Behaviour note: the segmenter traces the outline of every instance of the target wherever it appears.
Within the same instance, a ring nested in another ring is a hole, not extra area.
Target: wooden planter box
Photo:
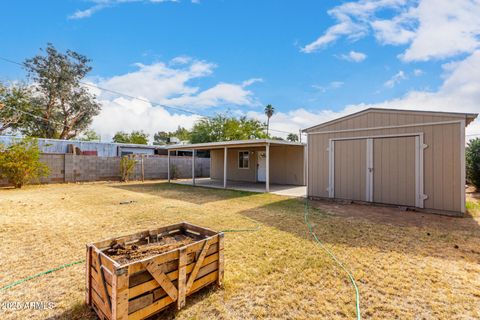
[[[87,245],[86,262],[86,303],[94,309],[100,319],[144,319],[164,309],[175,302],[178,309],[182,308],[185,304],[187,296],[212,283],[216,283],[220,286],[223,280],[224,264],[223,250],[224,246],[224,234],[184,222],[126,236],[109,239]],[[154,243],[164,236],[184,235],[193,236],[199,240],[163,253],[150,256],[141,260],[121,264],[110,257],[107,253],[113,246],[118,245],[126,246],[136,244]]]

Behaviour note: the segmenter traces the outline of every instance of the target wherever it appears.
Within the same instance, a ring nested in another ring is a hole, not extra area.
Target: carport
[[[255,140],[243,140],[168,146],[168,169],[167,173],[169,182],[171,182],[171,172],[170,155],[171,151],[192,151],[192,172],[190,184],[216,188],[220,187],[252,191],[258,191],[260,185],[265,192],[270,192],[272,185],[275,190],[298,186],[305,186],[305,144],[280,140],[259,139]],[[199,150],[210,150],[210,178],[198,180],[195,176],[195,163],[196,155]]]

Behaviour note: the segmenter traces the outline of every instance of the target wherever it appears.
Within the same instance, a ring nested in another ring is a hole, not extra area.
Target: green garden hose
[[[7,285],[0,288],[0,291],[3,291],[27,281],[28,281],[41,276],[57,271],[71,266],[85,262],[85,260],[80,260],[74,262],[68,263],[52,269],[36,274],[23,279],[19,280]]]
[[[348,276],[350,281],[355,289],[356,299],[356,310],[357,320],[361,320],[360,307],[360,299],[359,290],[357,286],[356,282],[352,274],[336,256],[319,240],[311,225],[308,220],[309,208],[308,202],[308,198],[305,198],[304,213],[304,220],[308,227],[310,233],[323,250],[340,266]]]

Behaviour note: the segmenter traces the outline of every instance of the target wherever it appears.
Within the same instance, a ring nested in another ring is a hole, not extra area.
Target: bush
[[[134,158],[127,156],[123,156],[120,161],[121,171],[122,181],[126,182],[130,181],[129,180],[133,175],[135,169],[136,161]]]
[[[5,179],[16,188],[20,188],[24,185],[31,182],[37,182],[40,177],[48,175],[50,170],[44,163],[40,162],[40,151],[36,139],[24,139],[7,147],[0,145],[0,177]]]
[[[475,138],[468,143],[466,150],[466,171],[467,181],[473,185],[478,190],[480,190],[480,138]]]

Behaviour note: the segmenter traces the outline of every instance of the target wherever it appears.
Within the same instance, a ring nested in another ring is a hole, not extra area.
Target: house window
[[[239,163],[238,167],[241,169],[248,169],[249,167],[249,151],[240,151],[239,154]]]

